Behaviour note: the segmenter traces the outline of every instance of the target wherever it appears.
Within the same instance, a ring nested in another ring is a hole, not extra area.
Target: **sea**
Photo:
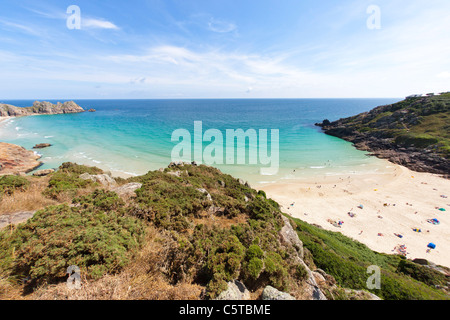
[[[166,167],[173,161],[183,159],[214,166],[224,172],[252,183],[262,184],[309,178],[318,175],[324,176],[350,174],[384,173],[387,163],[354,148],[351,143],[325,134],[314,124],[327,119],[331,121],[368,111],[377,106],[389,104],[402,100],[398,98],[356,99],[197,99],[155,100],[73,100],[86,110],[93,109],[97,111],[73,114],[45,115],[9,118],[0,123],[0,141],[16,144],[29,149],[40,143],[50,143],[52,147],[35,150],[41,157],[43,164],[39,169],[55,168],[68,161],[95,166],[118,176],[128,176],[141,175],[153,170]],[[33,100],[7,100],[0,102],[22,107],[33,105]],[[238,143],[238,138],[227,139],[227,132],[244,134],[244,143]],[[45,100],[54,103],[67,100]]]

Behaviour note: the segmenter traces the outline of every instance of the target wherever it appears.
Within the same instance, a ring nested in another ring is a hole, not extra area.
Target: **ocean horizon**
[[[71,99],[87,111],[92,108],[97,111],[74,114],[44,115],[5,119],[0,130],[0,139],[5,142],[17,144],[29,149],[39,143],[51,143],[51,147],[38,150],[43,164],[39,169],[56,168],[62,163],[68,161],[99,167],[116,175],[128,176],[141,174],[167,166],[172,160],[172,151],[177,144],[172,138],[173,131],[181,129],[191,133],[193,149],[196,135],[194,123],[202,122],[202,135],[210,128],[225,135],[226,130],[266,130],[270,134],[272,129],[279,131],[279,167],[275,175],[266,174],[260,169],[268,166],[260,163],[250,165],[248,157],[249,141],[245,145],[247,157],[244,164],[212,164],[222,171],[253,183],[269,183],[307,178],[319,175],[324,176],[350,174],[384,173],[386,163],[374,157],[368,157],[366,152],[357,150],[348,142],[325,134],[314,124],[327,118],[331,121],[368,111],[377,106],[398,102],[401,98],[312,98],[308,99]],[[1,102],[21,107],[31,106],[34,100],[6,100]],[[209,142],[203,142],[202,151],[208,146]],[[68,100],[44,100],[54,103]],[[270,152],[270,140],[267,145]]]

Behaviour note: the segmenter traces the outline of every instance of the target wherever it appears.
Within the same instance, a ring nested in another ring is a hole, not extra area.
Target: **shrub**
[[[62,164],[57,172],[53,173],[49,181],[48,187],[43,191],[43,195],[53,199],[57,199],[61,196],[65,195],[71,197],[75,197],[78,190],[92,186],[99,185],[91,180],[85,180],[78,177],[83,173],[94,174],[99,174],[104,172],[96,167],[92,167],[81,165],[76,164],[68,162]]]
[[[3,194],[11,195],[12,194],[16,191],[25,191],[28,187],[30,183],[25,177],[12,175],[5,175],[0,177],[0,192]]]
[[[1,266],[3,270],[7,270],[12,277],[31,277],[32,285],[57,282],[64,277],[68,266],[73,265],[80,267],[87,277],[98,278],[106,273],[116,273],[129,262],[131,252],[138,247],[144,232],[143,223],[134,218],[128,217],[116,211],[103,212],[98,210],[70,207],[65,205],[51,206],[39,211],[27,222],[18,226],[12,233],[4,231],[0,233],[0,257],[3,262]]]

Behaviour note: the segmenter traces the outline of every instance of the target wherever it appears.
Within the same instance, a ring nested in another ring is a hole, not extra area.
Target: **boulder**
[[[18,212],[9,214],[6,214],[0,215],[0,229],[1,229],[11,224],[15,225],[26,221],[34,215],[35,211],[26,211],[22,212]]]
[[[135,190],[136,190],[142,187],[142,183],[128,183],[126,184],[112,189],[110,190],[116,192],[119,196],[124,197],[132,197],[136,196]]]
[[[40,170],[33,172],[32,176],[45,176],[50,174],[54,172],[56,170],[52,169],[43,169],[45,170]]]
[[[212,197],[211,196],[207,190],[203,188],[197,188],[196,190],[202,193],[205,193],[207,195],[207,199],[208,201],[212,201]]]
[[[106,174],[102,174],[92,175],[87,173],[83,173],[78,177],[84,180],[91,180],[95,182],[97,182],[105,186],[116,186],[117,184],[117,182],[110,176]]]
[[[270,286],[266,286],[263,291],[261,297],[262,300],[296,300],[294,297],[287,293],[283,292],[280,291]]]
[[[233,280],[235,281],[228,282],[228,288],[219,295],[216,299],[217,300],[249,300],[250,298],[250,293],[243,283],[237,280]]]

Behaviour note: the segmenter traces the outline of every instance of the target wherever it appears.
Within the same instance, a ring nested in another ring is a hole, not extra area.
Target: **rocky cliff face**
[[[419,172],[429,172],[448,176],[450,165],[450,134],[448,124],[450,117],[450,93],[441,96],[425,97],[420,97],[404,100],[394,104],[377,107],[370,111],[332,122],[326,120],[315,125],[322,127],[325,133],[352,142],[357,149],[371,152],[371,154],[380,158],[387,159],[394,163],[402,165]]]
[[[13,117],[34,115],[47,114],[54,114],[77,113],[84,112],[85,110],[74,102],[72,101],[68,101],[63,103],[59,102],[57,104],[53,104],[49,102],[44,102],[34,101],[33,106],[24,108],[6,104],[0,104],[0,117]]]

